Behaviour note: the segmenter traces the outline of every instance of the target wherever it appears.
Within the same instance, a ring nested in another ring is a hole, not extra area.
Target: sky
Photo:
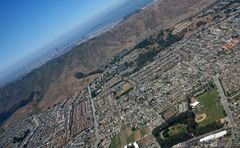
[[[0,74],[7,70],[12,66],[16,64],[21,64],[17,61],[19,61],[39,50],[43,47],[48,44],[80,25],[86,22],[90,19],[94,17],[117,4],[120,0],[0,0],[0,68]]]

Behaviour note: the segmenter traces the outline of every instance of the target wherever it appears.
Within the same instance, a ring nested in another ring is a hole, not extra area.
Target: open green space
[[[163,124],[153,129],[152,133],[153,135],[156,139],[159,144],[163,147],[170,147],[176,144],[187,140],[195,136],[198,136],[206,133],[223,127],[223,123],[218,121],[226,116],[226,115],[223,107],[220,101],[220,97],[218,95],[217,89],[213,87],[212,87],[197,97],[197,101],[200,102],[199,105],[192,110],[190,110],[187,112],[181,113],[167,120],[166,119],[166,124]],[[204,120],[197,122],[196,119],[200,114],[205,115],[206,113],[206,119],[204,116]]]
[[[218,93],[216,88],[212,88],[214,89],[211,89],[205,92],[199,96],[198,95],[197,99],[200,103],[200,104],[204,106],[204,108],[207,108],[213,106],[214,104],[219,102],[219,98]]]
[[[185,141],[191,138],[195,132],[194,130],[195,130],[197,125],[195,121],[195,117],[193,112],[192,111],[188,111],[179,114],[167,120],[166,119],[166,124],[162,124],[159,126],[153,129],[152,134],[154,136],[161,147],[170,147],[174,145],[183,141]]]
[[[117,143],[118,139],[117,141],[117,136],[114,136],[111,141],[110,148],[116,148],[118,144]]]
[[[143,138],[146,133],[145,129],[139,129],[132,131],[131,128],[130,128],[125,127],[121,129],[120,133],[114,136],[111,140],[110,148],[121,148],[125,146],[125,145],[136,141],[142,138]]]
[[[220,119],[225,117],[225,115],[226,117],[225,112],[223,108],[219,103],[218,105],[217,105],[210,109],[205,112],[207,116],[206,119],[199,123],[199,126],[204,126],[212,123],[218,121],[216,120],[220,120]]]
[[[130,134],[131,130],[130,128],[123,127],[122,129],[121,127],[120,133],[114,136],[111,140],[110,148],[117,148],[122,147],[127,143],[127,139],[129,136],[129,132]]]
[[[199,121],[199,126],[204,126],[212,123],[215,122],[220,119],[225,117],[226,115],[223,107],[220,102],[220,97],[219,99],[218,93],[216,88],[213,88],[205,92],[201,95],[197,97],[197,99],[200,103],[200,104],[198,108],[200,109],[196,111],[195,110],[196,114],[206,113],[207,116],[206,119],[200,122]]]
[[[187,125],[185,124],[178,124],[173,126],[172,126],[167,129],[169,129],[168,134],[169,136],[173,136],[181,133],[187,133]]]
[[[131,134],[127,137],[127,143],[125,144],[128,144],[132,142],[134,142],[133,133]]]

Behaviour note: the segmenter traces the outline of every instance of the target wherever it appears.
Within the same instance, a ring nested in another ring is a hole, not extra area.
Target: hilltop
[[[9,84],[3,88],[0,88],[0,117],[2,122],[12,114],[5,126],[22,119],[32,114],[43,111],[68,98],[79,92],[91,81],[95,78],[97,74],[86,77],[83,79],[77,79],[74,75],[79,72],[84,73],[90,73],[97,70],[98,68],[103,62],[124,49],[133,48],[136,44],[149,36],[149,35],[166,27],[170,28],[181,21],[190,17],[211,4],[211,2],[207,0],[164,0],[148,7],[123,21],[115,27],[102,34],[87,41],[81,44],[65,54],[48,62],[39,68],[32,71],[23,78]]]

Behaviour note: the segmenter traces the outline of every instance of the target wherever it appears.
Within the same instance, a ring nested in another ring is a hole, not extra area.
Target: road
[[[233,139],[237,140],[236,139],[235,135],[236,133],[236,127],[232,113],[232,112],[229,108],[227,100],[227,97],[226,97],[223,89],[219,79],[219,74],[218,74],[214,77],[213,78],[214,82],[217,87],[220,98],[222,104],[229,119],[229,123],[232,128],[232,133]]]
[[[83,95],[83,90],[77,99],[76,101],[77,105],[81,100]]]
[[[225,110],[230,122],[231,126],[235,125],[234,124],[234,119],[232,115],[232,111],[230,110],[228,105],[227,98],[225,95],[224,91],[221,84],[219,80],[219,75],[217,74],[213,79],[215,84],[217,87],[221,102]]]
[[[234,95],[229,98],[230,100],[240,95],[240,92]]]
[[[33,130],[29,135],[28,137],[27,135],[27,137],[24,141],[20,146],[20,147],[24,147],[22,146],[27,145],[27,141],[28,143],[32,138],[33,133],[34,133],[39,126],[39,122],[38,121],[37,116],[36,114],[33,118],[34,122],[35,122],[36,126]]]
[[[96,111],[94,103],[94,100],[91,94],[91,90],[90,86],[88,86],[88,90],[91,100],[91,104],[93,113],[94,121],[95,130],[96,140],[94,147],[97,148],[99,143],[100,143],[100,139],[99,128],[99,124],[97,118]]]
[[[138,90],[140,95],[141,95],[142,98],[146,99],[146,98],[143,94],[138,86],[138,83],[134,80],[132,78],[128,77],[128,78],[123,79],[127,81],[132,85],[135,86],[137,90]]]

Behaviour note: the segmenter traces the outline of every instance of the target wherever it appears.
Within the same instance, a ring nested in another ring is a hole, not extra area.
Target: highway
[[[94,123],[95,129],[96,141],[94,147],[97,148],[99,143],[100,143],[100,139],[99,128],[99,124],[97,120],[96,111],[93,98],[91,94],[91,89],[89,85],[88,87],[88,91],[91,99],[91,103],[94,119]]]

